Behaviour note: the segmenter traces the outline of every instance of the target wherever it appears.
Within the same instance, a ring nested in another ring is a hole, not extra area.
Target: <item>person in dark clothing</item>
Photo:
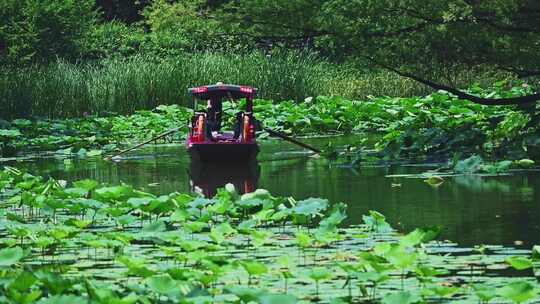
[[[207,107],[207,138],[213,139],[212,132],[216,131],[217,132],[221,130],[222,120],[222,103],[220,98],[213,98],[208,100]]]
[[[242,124],[243,112],[239,112],[236,114],[236,118],[235,121],[233,138],[237,140],[240,136],[241,131],[242,127]]]

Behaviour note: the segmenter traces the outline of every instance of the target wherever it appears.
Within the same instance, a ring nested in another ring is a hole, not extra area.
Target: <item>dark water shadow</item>
[[[223,187],[229,183],[234,185],[236,190],[241,194],[252,192],[257,189],[261,170],[258,162],[238,163],[208,163],[196,161],[192,161],[187,171],[190,181],[190,191],[202,193],[205,197],[210,198],[216,195],[218,189]]]

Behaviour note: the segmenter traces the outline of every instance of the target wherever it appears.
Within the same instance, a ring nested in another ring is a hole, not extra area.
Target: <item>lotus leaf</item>
[[[0,250],[0,267],[6,267],[11,266],[15,264],[21,260],[24,256],[24,252],[22,248],[18,247],[13,247],[15,248],[7,248]]]
[[[538,296],[538,293],[534,286],[531,283],[523,281],[514,281],[501,288],[497,289],[497,294],[502,297],[509,300],[513,301],[515,303],[522,303],[534,299]]]

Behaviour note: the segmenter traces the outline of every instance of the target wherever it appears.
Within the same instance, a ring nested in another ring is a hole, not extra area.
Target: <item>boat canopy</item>
[[[236,99],[246,98],[248,100],[252,101],[256,94],[257,89],[249,86],[245,86],[226,84],[217,84],[215,85],[208,85],[191,88],[188,89],[189,94],[190,94],[195,98],[204,100],[213,99],[231,98]]]

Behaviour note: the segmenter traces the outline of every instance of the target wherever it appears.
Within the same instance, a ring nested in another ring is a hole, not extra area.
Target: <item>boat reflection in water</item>
[[[223,188],[226,184],[230,183],[234,185],[236,190],[241,194],[252,192],[256,190],[258,181],[260,174],[260,167],[257,161],[245,163],[232,163],[228,164],[214,163],[207,163],[192,160],[188,173],[190,178],[190,189],[194,192],[201,192],[205,197],[210,198],[215,196],[219,188]]]

